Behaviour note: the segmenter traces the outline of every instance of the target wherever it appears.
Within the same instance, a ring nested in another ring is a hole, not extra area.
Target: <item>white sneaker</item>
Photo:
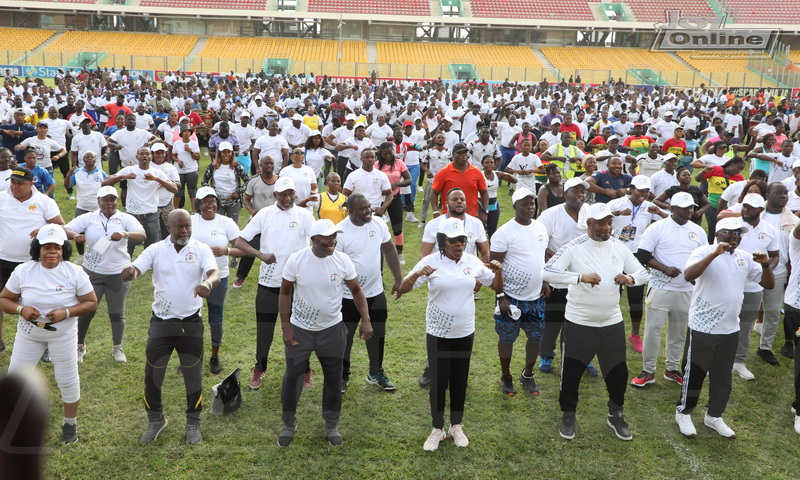
[[[413,212],[407,212],[407,214],[405,220],[408,222],[417,223],[419,220],[414,216]]]
[[[456,447],[465,447],[469,445],[469,441],[467,437],[463,432],[461,423],[455,425],[451,425],[448,431],[449,434],[452,438]]]
[[[755,378],[754,374],[742,363],[736,361],[733,365],[732,371],[738,375],[741,378],[745,380],[754,380]]]
[[[438,449],[439,443],[445,439],[446,435],[443,429],[433,428],[429,436],[424,443],[423,450],[428,451],[435,451]]]
[[[796,415],[795,416],[794,425],[794,429],[796,433],[800,434],[800,416]]]
[[[113,346],[112,351],[112,356],[115,361],[119,363],[125,363],[127,360],[126,356],[120,344],[116,346]]]
[[[676,410],[675,416],[675,420],[679,427],[681,434],[688,438],[695,438],[697,435],[696,429],[693,423],[689,414],[682,414]]]
[[[86,349],[85,344],[78,344],[77,349],[77,363],[83,363],[85,354],[86,354]]]
[[[735,438],[735,432],[725,424],[724,420],[720,417],[711,417],[706,413],[704,420],[704,424],[708,427],[716,431],[720,435],[727,438]]]
[[[73,263],[76,265],[82,265],[83,260],[84,256],[79,254],[74,260],[72,263]]]
[[[757,332],[760,336],[762,334],[763,328],[763,323],[754,323],[753,328],[753,330]]]
[[[399,259],[399,263],[401,266],[406,265],[406,262],[402,253],[398,255]]]
[[[418,225],[419,230],[420,229],[424,229],[426,224],[426,222],[425,221],[421,221]]]

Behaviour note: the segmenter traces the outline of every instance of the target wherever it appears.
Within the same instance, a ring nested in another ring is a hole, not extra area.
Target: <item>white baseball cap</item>
[[[671,205],[677,207],[684,208],[692,206],[697,206],[692,195],[687,192],[677,192],[671,197],[670,202]]]
[[[752,193],[746,195],[743,200],[741,204],[751,206],[755,208],[764,208],[766,204],[766,200],[761,195]]]
[[[715,232],[719,232],[721,230],[740,230],[744,233],[748,232],[749,228],[743,223],[740,217],[729,217],[722,219],[717,222]]]
[[[673,112],[671,111],[667,111],[664,113],[664,117],[671,116],[673,116]]]
[[[48,224],[38,230],[36,238],[40,245],[51,243],[62,245],[67,241],[67,236],[62,226],[57,224]]]
[[[151,146],[151,151],[153,152],[162,151],[166,151],[168,150],[167,146],[163,143],[156,143]]]
[[[662,160],[665,162],[672,159],[676,159],[678,158],[677,155],[676,155],[672,153],[665,154]]]
[[[97,198],[101,198],[110,195],[114,195],[112,196],[118,197],[118,194],[114,186],[108,185],[106,185],[108,186],[102,186],[97,192],[96,196]]]
[[[619,141],[620,139],[621,138],[616,135],[611,135],[607,140],[607,142],[610,142],[614,140]]]
[[[344,231],[336,225],[332,220],[328,219],[323,219],[313,222],[310,233],[310,238],[318,235],[325,236],[330,236],[337,233],[341,233]]]
[[[295,184],[292,178],[286,177],[281,177],[275,184],[274,191],[279,193],[288,190],[296,190]]]
[[[449,238],[454,238],[462,236],[467,236],[464,230],[463,221],[457,218],[451,218],[446,219],[440,223],[438,232],[443,234]]]
[[[581,185],[585,187],[585,188],[589,188],[589,186],[588,182],[583,181],[580,177],[573,177],[566,181],[564,185],[564,192],[565,192],[571,188]]]
[[[205,186],[197,190],[195,197],[197,199],[203,199],[209,196],[217,197],[217,195],[213,187]]]
[[[800,159],[796,160],[795,160],[792,165],[792,169],[799,168],[800,168]]]
[[[560,124],[563,122],[559,119],[557,118],[553,118],[550,123],[551,125],[556,124]]]
[[[220,151],[227,150],[233,151],[234,149],[232,143],[230,142],[224,141],[226,142],[221,142],[218,147],[219,152]]]
[[[346,118],[346,121],[352,120],[355,121],[357,117],[354,114],[350,113],[352,114],[347,114],[345,118]]]
[[[605,203],[596,203],[589,206],[587,210],[587,219],[590,218],[596,220],[601,220],[613,215],[610,209]]]
[[[650,178],[645,175],[636,175],[632,180],[630,185],[638,190],[645,189],[650,189],[651,185]]]
[[[240,113],[241,118],[242,117],[251,117],[251,115],[249,111],[246,110]]]
[[[512,205],[518,201],[522,199],[530,196],[535,198],[535,193],[527,188],[522,187],[516,189],[512,196]]]
[[[298,114],[295,114],[290,118],[294,121],[302,121],[303,119],[303,117],[302,116]]]

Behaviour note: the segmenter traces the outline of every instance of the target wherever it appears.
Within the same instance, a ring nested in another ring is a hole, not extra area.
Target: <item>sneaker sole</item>
[[[504,390],[502,381],[500,381],[498,382],[501,390],[501,393],[508,396],[514,396],[516,395],[516,391],[514,391],[508,392]]]
[[[734,439],[736,438],[735,432],[734,435],[728,436],[724,435],[714,428],[715,427],[710,426],[704,422],[704,426],[718,434],[718,435],[723,438]]]
[[[77,438],[73,441],[69,442],[61,441],[62,445],[71,445],[78,442],[79,439]]]
[[[379,387],[385,391],[389,392],[394,391],[396,390],[396,386],[389,387],[385,387],[380,385],[377,380],[373,381],[368,377],[367,376],[365,380],[367,384]]]
[[[631,441],[633,437],[631,436],[633,435],[626,437],[622,436],[608,419],[607,420],[607,424],[614,432],[617,438],[624,441]]]
[[[572,435],[567,435],[562,432],[560,428],[559,431],[559,436],[567,440],[573,440],[575,436],[574,432]]]
[[[655,383],[655,379],[651,379],[653,380],[650,380],[640,384],[635,383],[632,381],[629,383],[633,386],[641,388],[645,387],[647,385],[653,384]]]
[[[677,380],[666,375],[664,375],[663,378],[665,380],[681,385],[683,384],[682,380],[680,381]]]

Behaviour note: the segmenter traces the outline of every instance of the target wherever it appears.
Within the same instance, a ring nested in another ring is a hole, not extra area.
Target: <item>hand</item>
[[[283,330],[283,342],[286,347],[294,347],[300,344],[296,338],[296,337],[292,328],[288,327]]]
[[[593,287],[600,284],[601,280],[599,274],[595,273],[585,274],[580,276],[580,283],[589,283]]]
[[[714,251],[715,255],[720,255],[726,252],[726,251],[730,251],[730,244],[726,242],[719,242],[716,247]]]
[[[615,284],[620,285],[632,285],[636,282],[635,281],[631,276],[624,274],[620,273],[622,274],[617,274],[614,279]]]
[[[195,297],[199,296],[202,298],[206,298],[210,295],[212,290],[209,286],[209,283],[206,279],[199,284],[195,287],[194,292]]]
[[[621,188],[617,190],[616,191],[617,198],[623,197],[628,194],[628,189],[625,188]]]
[[[488,263],[484,263],[485,266],[490,269],[493,273],[497,273],[501,271],[502,271],[502,263],[496,260],[493,260]]]
[[[111,236],[108,238],[112,241],[121,241],[119,240],[124,239],[128,238],[128,236],[127,232],[113,232]],[[76,238],[76,243],[77,241],[77,235]]]
[[[239,193],[237,192],[233,192],[230,197],[232,199],[239,199]]]
[[[541,292],[541,297],[545,299],[549,298],[549,297],[551,293],[551,288],[548,282],[543,282]]]
[[[362,340],[368,340],[372,337],[373,333],[373,329],[369,318],[362,318],[360,325],[359,332],[359,338]]]
[[[478,215],[478,219],[482,222],[485,226],[488,220],[488,213],[486,212],[481,212]]]
[[[52,323],[56,323],[66,319],[67,317],[67,313],[65,309],[57,309],[51,311],[44,316],[52,322]]]
[[[124,269],[121,273],[122,280],[127,282],[136,279],[139,273],[137,269],[131,265]]]
[[[19,315],[25,320],[30,322],[34,321],[42,315],[35,307],[24,306]]]
[[[145,173],[143,177],[146,180],[152,181],[156,181],[158,179],[151,173]]]
[[[710,172],[713,170],[713,166],[706,166],[705,169],[705,171]]]
[[[187,144],[185,144],[183,148],[186,152],[192,153],[192,151],[191,147]]]
[[[84,243],[86,242],[86,238],[85,235],[81,234],[78,234],[73,237],[74,242],[77,243]]]
[[[402,294],[400,290],[401,283],[397,282],[395,282],[392,286],[391,291],[392,297],[396,300],[400,299],[402,295]]]
[[[767,253],[763,252],[755,252],[752,254],[754,262],[761,264],[762,266],[768,264],[769,262],[769,257]]]
[[[210,247],[215,257],[220,257],[228,255],[228,249],[229,248],[225,247],[213,246],[215,247]]]
[[[504,296],[498,299],[499,312],[503,315],[511,317],[510,300],[508,297]]]
[[[130,173],[121,176],[122,179],[136,179],[137,177],[136,173]]]
[[[431,267],[427,265],[426,265],[418,272],[418,276],[425,276],[430,277],[436,270],[437,272],[437,268]]]
[[[675,267],[666,267],[663,271],[663,273],[671,278],[675,278],[681,274],[682,272],[681,270]]]
[[[381,217],[384,215],[385,211],[382,207],[378,207],[375,211],[374,214],[379,217]]]
[[[633,213],[632,212],[630,208],[625,208],[627,209],[617,211],[616,214],[618,216],[629,216]]]
[[[267,254],[261,253],[256,257],[258,258],[264,263],[269,264],[273,264],[277,262],[275,255],[270,253]]]
[[[661,212],[661,211],[659,207],[654,205],[650,205],[652,206],[648,207],[648,213],[653,214],[660,214]]]

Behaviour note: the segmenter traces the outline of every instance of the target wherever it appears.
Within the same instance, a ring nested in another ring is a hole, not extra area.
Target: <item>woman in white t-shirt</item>
[[[218,356],[223,334],[223,320],[225,299],[228,288],[229,267],[228,262],[229,257],[238,258],[242,256],[242,252],[232,246],[240,234],[239,228],[230,217],[218,214],[220,207],[220,200],[213,188],[205,186],[198,190],[195,208],[195,212],[200,212],[192,215],[192,238],[209,246],[215,256],[221,280],[207,298],[209,328],[211,333],[212,350],[209,365],[212,374],[219,374],[222,370]]]
[[[502,264],[496,261],[485,264],[476,256],[465,253],[467,239],[462,220],[455,218],[449,218],[441,222],[437,238],[438,252],[423,257],[401,283],[401,293],[406,293],[428,281],[428,305],[426,311],[426,341],[431,381],[430,392],[431,415],[433,428],[422,448],[427,451],[436,450],[445,437],[444,424],[445,392],[450,389],[450,433],[457,447],[466,447],[469,442],[461,427],[463,417],[469,367],[475,331],[475,304],[473,294],[476,280],[498,292],[503,292]]]
[[[118,195],[114,186],[103,186],[95,194],[95,210],[78,215],[64,227],[68,237],[75,241],[77,245],[87,245],[82,265],[89,277],[99,303],[105,295],[112,334],[112,357],[119,363],[126,362],[126,356],[122,348],[125,325],[125,306],[131,282],[123,282],[121,276],[122,270],[130,264],[131,260],[128,250],[128,241],[143,243],[146,238],[144,227],[133,215],[118,210]],[[86,351],[85,338],[96,311],[92,311],[78,318],[77,347],[77,362],[82,364]]]
[[[233,145],[229,142],[220,142],[215,160],[207,167],[201,183],[203,187],[213,187],[220,204],[220,213],[232,219],[234,223],[238,225],[240,211],[242,206],[242,199],[248,182],[250,178],[243,166],[238,163],[233,153]]]
[[[325,147],[325,143],[320,132],[315,129],[307,140],[304,148],[305,164],[313,169],[317,180],[318,191],[321,191],[323,182],[322,170],[326,161],[331,162],[335,160],[333,154]]]
[[[291,150],[290,157],[291,164],[280,171],[280,177],[290,177],[294,181],[296,196],[296,205],[307,209],[313,213],[313,209],[311,203],[319,200],[318,195],[318,187],[317,178],[313,168],[304,164],[305,154],[303,147],[296,147]]]
[[[200,153],[200,149],[198,141],[192,138],[193,130],[190,125],[183,125],[180,131],[180,139],[173,144],[172,149],[172,155],[175,166],[178,170],[180,181],[180,189],[175,195],[174,204],[174,208],[181,208],[184,201],[184,191],[187,190],[190,198],[190,205],[194,205],[195,197],[197,189]]]
[[[500,207],[497,196],[497,192],[499,185],[499,181],[503,180],[511,184],[517,183],[517,178],[513,175],[503,172],[494,170],[495,166],[494,157],[491,155],[485,155],[481,161],[483,175],[486,181],[489,198],[489,205],[486,210],[479,202],[479,208],[481,212],[486,211],[487,215],[486,233],[489,240],[496,230],[497,230],[500,216]]]
[[[38,231],[36,238],[31,243],[30,253],[32,260],[20,265],[14,270],[0,295],[0,307],[7,314],[18,315],[18,324],[8,374],[21,373],[36,366],[45,350],[49,348],[54,369],[55,379],[59,387],[63,403],[64,416],[61,442],[67,444],[78,440],[76,419],[80,396],[80,384],[77,359],[77,316],[86,314],[97,309],[97,300],[88,276],[81,268],[68,261],[72,252],[63,228],[59,225],[47,224]]]

